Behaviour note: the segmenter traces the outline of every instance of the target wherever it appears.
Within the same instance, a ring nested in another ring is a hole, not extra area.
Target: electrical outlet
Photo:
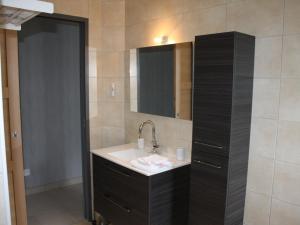
[[[24,174],[25,178],[26,176],[30,176],[31,172],[30,169],[24,169]]]

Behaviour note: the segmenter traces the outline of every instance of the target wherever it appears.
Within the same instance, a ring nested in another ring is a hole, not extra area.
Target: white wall
[[[4,129],[3,104],[2,89],[1,68],[0,69],[0,225],[9,225],[11,224],[10,215],[9,194],[8,185],[7,172],[6,157],[5,142]]]

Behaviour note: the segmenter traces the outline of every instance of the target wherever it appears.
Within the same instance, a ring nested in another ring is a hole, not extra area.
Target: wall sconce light
[[[169,37],[165,35],[160,37],[155,37],[154,40],[155,43],[160,45],[171,44],[175,43],[175,41],[173,40],[169,40]]]

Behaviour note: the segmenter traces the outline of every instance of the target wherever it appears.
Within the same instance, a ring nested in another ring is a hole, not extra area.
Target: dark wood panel
[[[193,157],[191,168],[191,179],[190,200],[189,223],[191,225],[206,225],[206,222],[202,222],[203,218],[207,218],[203,221],[210,221],[209,225],[217,225],[221,224],[220,222],[224,220],[225,213],[226,197],[227,180],[228,166],[228,159],[217,155],[206,153],[201,152],[197,151],[197,152]]]
[[[225,222],[230,225],[232,224],[243,225],[243,219],[245,200],[247,178],[248,158],[251,122],[252,102],[253,80],[254,56],[255,39],[253,37],[239,33],[235,33],[235,55],[233,91],[232,112],[231,128],[230,151],[229,153],[230,161],[229,173],[230,179],[228,183],[227,202],[226,215]]]
[[[251,117],[255,37],[235,32],[215,34],[196,37],[194,80],[193,133],[191,177],[189,225],[242,225],[243,221],[247,175]]]
[[[200,137],[199,139],[194,139],[192,143],[192,147],[193,151],[192,152],[192,156],[198,152],[205,152],[213,154],[224,155],[222,156],[228,157],[228,147],[225,145],[221,145],[209,142],[206,141],[208,140],[202,141]]]
[[[195,140],[217,145],[228,146],[229,142],[230,124],[231,113],[232,95],[233,67],[234,47],[234,40],[232,35],[224,35],[220,36],[210,35],[204,36],[196,37],[196,49],[195,53],[194,86],[193,125],[194,125],[193,134]]]
[[[94,157],[94,177],[95,195],[97,195],[99,191],[101,193],[105,190],[109,190],[115,197],[119,198],[123,202],[140,211],[146,213],[148,210],[148,188],[149,182],[146,176],[144,176],[128,169],[115,164],[109,161],[99,157]],[[140,201],[136,201],[137,198]]]
[[[163,173],[158,174],[150,177],[151,181],[150,183],[151,187],[150,200],[150,224],[157,225],[183,225],[187,224],[188,208],[189,177],[190,169],[189,165],[184,167],[179,168]]]
[[[186,166],[151,176],[145,176],[97,156],[93,156],[94,192],[94,200],[95,210],[115,225],[187,225],[189,181],[189,166]]]
[[[99,195],[95,196],[95,209],[96,211],[101,213],[105,218],[105,219],[114,224],[119,225],[147,225],[148,223],[148,219],[146,214],[142,213],[135,209],[128,206],[123,202],[119,200],[119,199],[108,193],[101,193],[101,195]]]

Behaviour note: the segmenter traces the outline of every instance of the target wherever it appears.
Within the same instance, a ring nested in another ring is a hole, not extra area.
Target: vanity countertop
[[[134,159],[136,159],[140,157],[150,155],[149,151],[150,153],[151,148],[147,147],[143,150],[137,150],[137,144],[133,143],[129,143],[131,144],[127,144],[116,146],[111,147],[92,150],[92,154],[96,155],[115,163],[142,174],[147,176],[151,176],[160,173],[164,172],[180,167],[191,164],[191,161],[188,157],[184,160],[178,160],[176,159],[176,155],[172,151],[168,151],[166,152],[171,152],[173,153],[167,153],[164,151],[159,155],[161,155],[168,158],[171,163],[172,161],[172,167],[168,168],[165,169],[158,172],[149,172],[141,170],[131,165],[130,161]],[[126,155],[121,153],[122,154],[124,158],[120,157],[117,157],[111,154],[117,153],[117,154],[121,152],[121,151],[132,150],[133,148],[136,152],[136,156],[131,153],[128,157]]]

